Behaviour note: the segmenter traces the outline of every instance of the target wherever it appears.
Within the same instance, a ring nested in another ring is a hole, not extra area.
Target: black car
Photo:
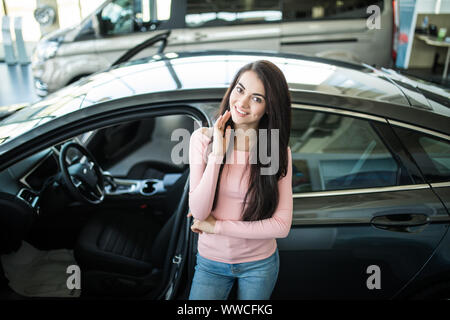
[[[161,54],[142,60],[125,63],[83,79],[17,112],[0,122],[0,246],[3,270],[0,285],[0,298],[12,299],[47,296],[81,298],[121,296],[154,299],[187,299],[194,270],[197,235],[191,231],[188,205],[189,175],[188,150],[181,145],[198,126],[210,126],[226,89],[237,70],[250,61],[266,59],[278,65],[288,80],[292,98],[292,130],[290,139],[293,161],[293,222],[288,238],[277,239],[280,255],[280,273],[272,299],[335,299],[450,298],[450,237],[448,230],[450,219],[450,94],[443,89],[409,79],[393,71],[311,57],[263,52],[209,51]]]

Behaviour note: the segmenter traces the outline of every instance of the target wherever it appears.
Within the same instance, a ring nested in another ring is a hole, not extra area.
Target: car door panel
[[[425,189],[381,192],[353,195],[352,194],[326,197],[301,197],[294,200],[294,209],[293,226],[287,239],[278,239],[281,263],[279,280],[273,296],[275,298],[380,298],[390,298],[416,274],[432,254],[448,227],[447,213],[440,202],[429,188]],[[409,232],[378,229],[370,223],[374,217],[388,213],[406,215],[412,212],[427,215],[431,222],[421,227],[411,227]],[[366,271],[370,265],[379,265],[381,273],[381,289],[371,290],[367,288],[366,282],[370,275]],[[404,206],[409,202],[409,208]]]
[[[394,297],[420,270],[432,255],[447,230],[450,219],[442,203],[425,181],[421,173],[387,122],[382,119],[366,118],[364,114],[355,114],[351,117],[337,110],[314,108],[293,105],[293,122],[290,141],[293,159],[293,217],[292,228],[287,238],[277,240],[280,252],[280,275],[272,298],[308,298],[312,299],[335,298],[365,299]],[[369,282],[373,280],[371,266],[378,267],[379,288],[373,288]]]
[[[185,29],[184,39],[185,41],[185,50],[208,50],[213,49],[217,50],[224,49],[248,49],[279,51],[279,46],[280,26],[276,22],[271,24],[231,26],[223,27],[213,27]]]
[[[437,196],[441,199],[449,214],[450,214],[450,183],[443,183],[441,184],[437,183],[435,184],[431,184],[433,190]]]
[[[383,28],[368,28],[368,20],[364,15],[369,4],[362,2],[313,1],[309,2],[291,1],[284,1],[283,10],[283,22],[281,26],[281,36],[280,51],[288,53],[304,53],[329,58],[350,61],[362,61],[370,64],[389,65],[391,50],[373,50],[373,48],[385,48],[391,45],[392,39],[392,9],[388,1],[375,1],[371,2],[382,10],[378,18]]]

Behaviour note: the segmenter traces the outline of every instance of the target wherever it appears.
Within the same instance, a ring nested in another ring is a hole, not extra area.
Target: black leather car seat
[[[8,254],[18,250],[29,232],[35,219],[35,215],[33,210],[29,204],[13,195],[8,193],[0,192],[0,254]]]
[[[186,170],[183,174],[168,191],[166,199],[166,210],[172,214],[163,226],[149,214],[141,213],[113,212],[103,212],[94,216],[81,231],[74,251],[75,257],[81,269],[82,291],[88,295],[138,296],[146,294],[158,287],[167,253],[171,235],[176,217],[174,213],[179,205],[188,176],[190,170]]]

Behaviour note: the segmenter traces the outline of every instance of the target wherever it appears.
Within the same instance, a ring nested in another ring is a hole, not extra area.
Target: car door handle
[[[384,229],[391,229],[405,228],[425,225],[429,223],[429,219],[428,215],[424,214],[390,214],[388,215],[383,215],[372,218],[371,224],[377,227]]]

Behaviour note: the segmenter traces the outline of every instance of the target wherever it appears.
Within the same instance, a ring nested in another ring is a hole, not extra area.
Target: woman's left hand
[[[214,234],[214,231],[216,220],[212,215],[209,215],[207,219],[203,221],[198,220],[194,218],[194,223],[192,224],[191,229],[193,232],[197,232],[201,233],[203,232],[207,233]],[[192,216],[191,212],[190,214],[189,212],[188,217]]]

